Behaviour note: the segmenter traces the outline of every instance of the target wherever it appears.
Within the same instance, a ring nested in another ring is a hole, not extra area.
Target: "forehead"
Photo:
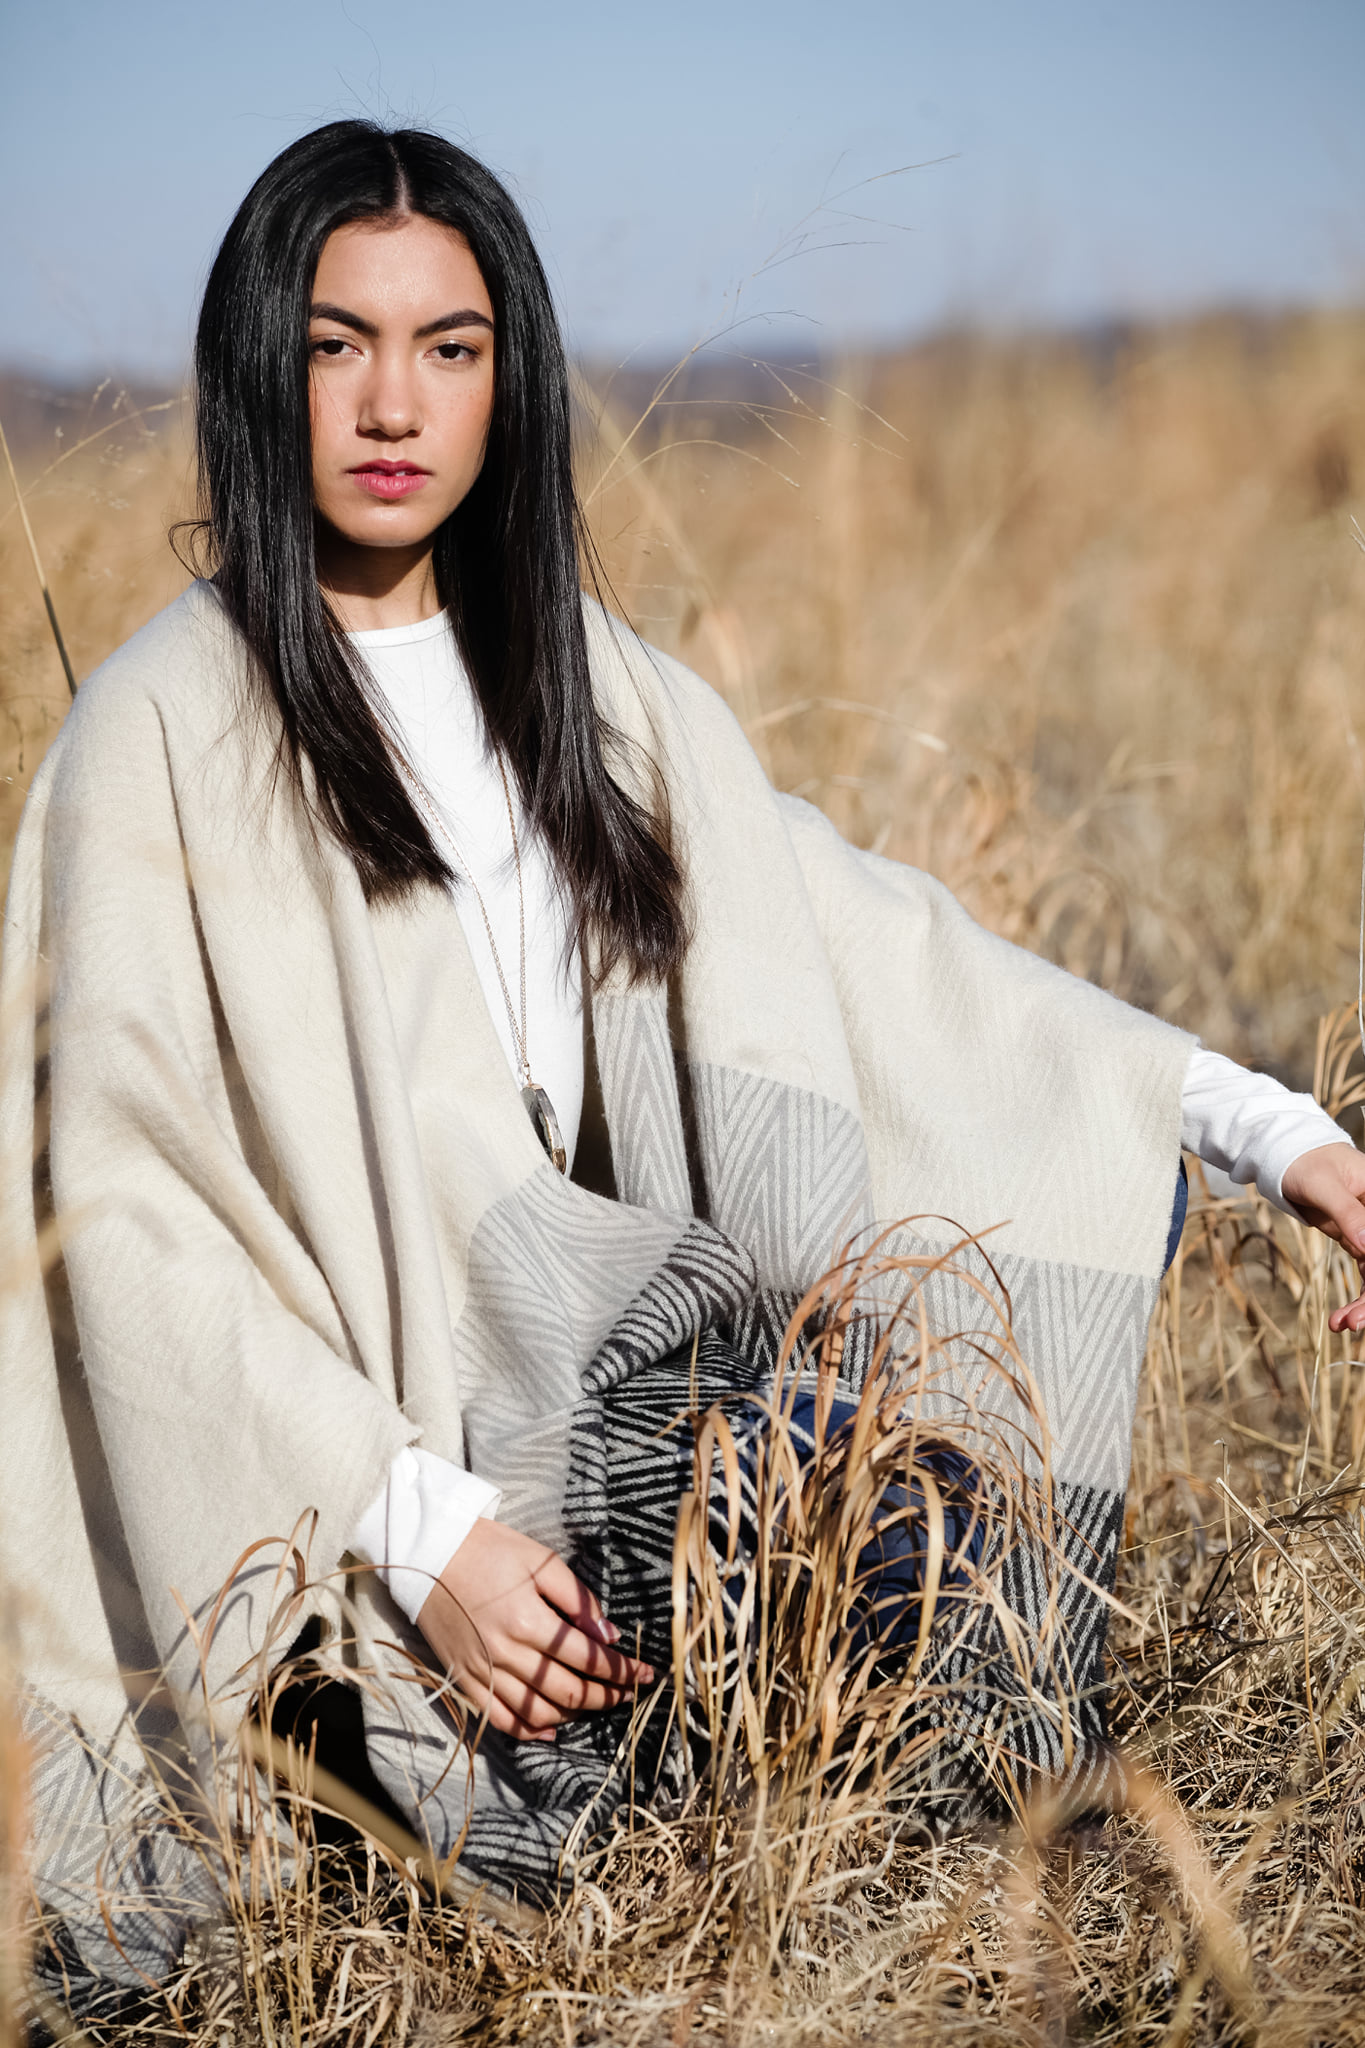
[[[370,317],[404,318],[411,314],[418,321],[462,308],[480,312],[491,320],[493,311],[483,276],[464,236],[454,229],[420,216],[408,216],[397,222],[356,221],[334,231],[323,245],[314,282],[314,297],[339,304]]]

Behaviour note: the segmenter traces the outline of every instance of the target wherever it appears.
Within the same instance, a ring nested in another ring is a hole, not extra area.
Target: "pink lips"
[[[387,500],[400,499],[421,488],[429,479],[430,473],[411,463],[375,461],[354,469],[350,472],[360,487],[376,497]]]

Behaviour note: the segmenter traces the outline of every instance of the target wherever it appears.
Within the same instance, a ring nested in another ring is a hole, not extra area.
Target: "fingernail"
[[[652,1667],[646,1665],[640,1668],[641,1683],[649,1684],[654,1683],[655,1673]]]
[[[620,1630],[608,1620],[604,1618],[600,1626],[603,1640],[613,1644],[620,1641]]]

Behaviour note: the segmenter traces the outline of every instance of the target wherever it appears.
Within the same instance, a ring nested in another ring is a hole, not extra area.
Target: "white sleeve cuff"
[[[415,1445],[401,1450],[393,1460],[386,1486],[356,1523],[349,1547],[358,1557],[371,1564],[401,1610],[415,1623],[436,1579],[480,1517],[495,1519],[501,1500],[501,1489]]]
[[[1238,1183],[1255,1183],[1260,1194],[1289,1216],[1298,1214],[1282,1194],[1283,1174],[1302,1153],[1333,1143],[1351,1144],[1350,1138],[1309,1094],[1294,1094],[1271,1077],[1249,1071],[1229,1059],[1200,1047],[1191,1057],[1182,1095],[1182,1146]]]

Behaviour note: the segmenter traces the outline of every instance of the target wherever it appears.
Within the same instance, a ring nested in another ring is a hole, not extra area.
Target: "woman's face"
[[[494,393],[493,309],[479,268],[462,235],[424,217],[412,216],[390,227],[362,221],[334,230],[324,245],[315,277],[309,329],[313,485],[316,509],[334,532],[355,545],[380,548],[420,547],[462,501],[478,477],[484,456]]]

